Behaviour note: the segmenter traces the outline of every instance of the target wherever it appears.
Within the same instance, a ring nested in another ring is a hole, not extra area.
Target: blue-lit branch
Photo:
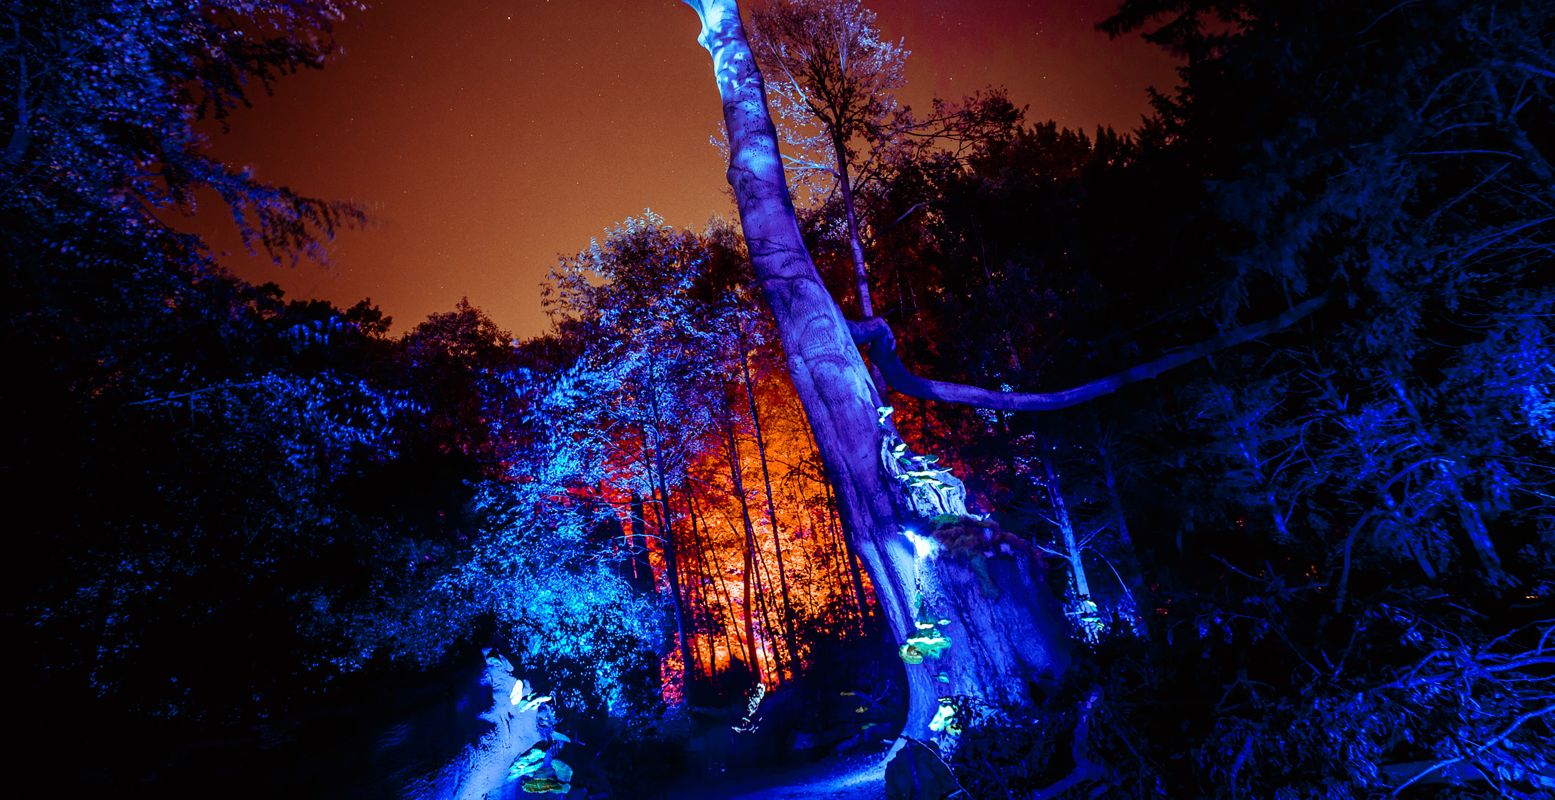
[[[856,343],[866,348],[891,389],[911,397],[1006,411],[1052,411],[1070,407],[1114,392],[1126,385],[1154,378],[1167,371],[1193,362],[1219,351],[1287,328],[1314,312],[1326,302],[1326,298],[1318,297],[1305,301],[1270,319],[1236,329],[1213,339],[1070,389],[1043,393],[1001,392],[964,384],[928,379],[915,375],[905,366],[896,352],[894,336],[885,320],[875,317],[858,322],[848,321],[849,329]]]

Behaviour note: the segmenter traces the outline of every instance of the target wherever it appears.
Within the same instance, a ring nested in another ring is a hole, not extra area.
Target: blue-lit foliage
[[[485,487],[475,499],[482,530],[470,558],[437,586],[437,593],[463,599],[492,614],[520,669],[556,696],[557,703],[576,712],[595,711],[622,715],[652,707],[658,687],[647,682],[666,638],[664,609],[659,598],[637,592],[623,579],[594,534],[600,525],[599,512],[562,499],[536,481],[517,485],[498,484]]]
[[[1229,791],[1281,797],[1344,797],[1445,783],[1500,795],[1548,791],[1555,781],[1547,747],[1552,682],[1540,663],[1548,649],[1551,454],[1538,416],[1551,362],[1550,204],[1554,18],[1534,5],[1447,2],[1417,4],[1404,14],[1334,2],[1283,6],[1134,2],[1116,23],[1144,26],[1188,59],[1185,89],[1162,101],[1163,124],[1196,169],[1211,177],[1203,197],[1221,225],[1212,244],[1229,269],[1217,280],[1222,316],[1270,298],[1326,294],[1344,305],[1315,323],[1313,337],[1216,356],[1211,369],[1175,386],[1165,437],[1195,443],[1176,458],[1173,484],[1189,486],[1186,518],[1222,584],[1187,580],[1161,604],[1169,651],[1187,683],[1217,674],[1216,718],[1194,755],[1206,779]],[[1234,21],[1235,35],[1219,39],[1204,21],[1215,11]]]
[[[0,111],[0,129],[10,133],[0,163],[6,177],[6,206],[30,211],[35,233],[57,235],[58,251],[89,259],[102,253],[103,239],[90,240],[94,231],[132,247],[165,244],[173,237],[161,214],[193,210],[199,192],[212,192],[228,207],[246,242],[277,258],[320,254],[320,237],[362,216],[350,206],[312,199],[284,187],[270,185],[205,153],[201,119],[219,120],[288,73],[320,67],[333,50],[331,27],[360,5],[352,0],[151,0],[147,2],[25,0],[8,7],[8,38],[0,69],[8,100]]]
[[[201,127],[289,72],[319,66],[332,49],[329,28],[353,2],[245,1],[192,3],[32,2],[9,7],[0,52],[0,129],[10,135],[0,159],[0,261],[7,285],[1,329],[11,355],[1,393],[18,429],[7,448],[6,476],[24,504],[13,512],[14,542],[5,566],[7,640],[29,654],[20,702],[47,764],[54,731],[87,717],[134,731],[86,770],[118,775],[159,768],[162,752],[217,725],[285,718],[409,666],[431,667],[492,640],[513,651],[531,678],[582,708],[619,704],[626,673],[654,660],[663,637],[656,606],[632,593],[599,556],[588,511],[570,504],[566,470],[587,457],[563,454],[553,474],[537,475],[544,439],[521,423],[532,397],[524,358],[490,321],[466,303],[393,339],[387,319],[367,301],[343,310],[322,302],[287,302],[275,286],[247,286],[217,268],[200,240],[168,225],[199,199],[220,198],[251,245],[279,259],[320,254],[323,238],[360,216],[353,208],[268,185],[206,154]]]
[[[1102,676],[1082,670],[1067,695],[1073,715],[1008,723],[961,743],[969,790],[1023,794],[1057,787],[1143,796],[1349,797],[1403,791],[1539,796],[1555,771],[1539,743],[1551,737],[1547,639],[1552,565],[1551,285],[1555,21],[1545,4],[1438,2],[1375,5],[1128,1],[1109,29],[1145,32],[1186,60],[1182,88],[1157,98],[1158,117],[1128,138],[1013,124],[958,155],[919,156],[888,178],[870,213],[881,234],[876,284],[906,360],[938,378],[1029,389],[1076,384],[1314,296],[1329,304],[1298,328],[1213,355],[1202,364],[1056,416],[903,407],[897,422],[908,441],[933,441],[1003,525],[1047,549],[1054,592],[1076,591],[1070,534],[1104,617],[1146,638],[1095,644]],[[1065,752],[1083,720],[1089,741],[1066,759],[1030,754]],[[1084,714],[1089,682],[1104,689],[1094,714]]]

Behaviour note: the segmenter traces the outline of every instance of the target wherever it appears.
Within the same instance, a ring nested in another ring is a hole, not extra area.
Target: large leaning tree
[[[903,735],[923,738],[967,697],[992,703],[1029,704],[1066,670],[1070,659],[1070,639],[1057,602],[1041,579],[1035,557],[1016,542],[992,540],[984,547],[964,544],[978,532],[974,520],[952,528],[957,536],[928,536],[930,524],[944,526],[947,515],[966,515],[958,480],[908,451],[892,429],[888,409],[870,379],[859,348],[867,348],[892,389],[910,396],[1007,410],[1032,411],[1062,409],[1154,376],[1218,349],[1283,328],[1315,310],[1322,300],[1309,300],[1272,319],[1070,390],[1041,394],[1001,392],[918,378],[897,359],[890,330],[879,318],[848,322],[820,278],[800,232],[761,75],[746,36],[736,0],[685,0],[702,20],[698,40],[711,54],[730,147],[728,174],[757,281],[775,319],[790,374],[810,424],[850,540],[870,573],[882,608],[908,666],[909,709]]]

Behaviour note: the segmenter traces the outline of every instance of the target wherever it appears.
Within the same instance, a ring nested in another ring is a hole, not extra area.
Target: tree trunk
[[[699,522],[688,491],[686,495],[687,517],[692,557],[686,561],[689,572],[687,597],[688,605],[688,627],[686,633],[694,653],[698,653],[699,662],[701,657],[697,649],[699,642],[699,623],[695,610],[701,608],[704,619],[710,617],[713,604],[709,600],[707,588],[709,581],[707,563],[699,531]],[[714,636],[710,630],[706,638],[707,650],[706,659],[707,669],[705,673],[699,670],[696,677],[715,678],[717,670]],[[694,597],[695,605],[690,604]]]
[[[1147,601],[1146,584],[1142,566],[1144,561],[1129,528],[1125,509],[1123,505],[1114,462],[1116,455],[1110,436],[1103,430],[1099,420],[1096,424],[1096,445],[1103,471],[1103,478],[1109,506],[1121,545],[1122,569],[1125,588],[1131,591],[1136,615]],[[1142,616],[1135,620],[1136,630],[1142,631]]]
[[[848,572],[854,595],[861,632],[866,632],[868,628],[869,607],[862,579],[860,564],[851,546],[844,535],[838,529],[839,550]],[[833,491],[828,483],[826,490],[828,525],[835,521],[840,522],[839,514]]]
[[[657,383],[653,376],[653,362],[650,357],[649,366],[650,389],[649,394],[653,426],[652,448],[653,468],[657,482],[658,507],[660,523],[661,544],[671,596],[673,615],[682,663],[682,687],[691,668],[691,656],[681,590],[677,548],[674,533],[673,514],[669,506],[669,492],[663,448],[663,433],[665,428],[660,409]]]
[[[862,318],[875,317],[865,256],[860,235],[854,203],[849,163],[847,157],[847,146],[840,136],[833,136],[833,146],[837,162],[837,173],[843,202],[853,264],[856,289],[858,295]]]
[[[763,626],[769,633],[773,654],[772,663],[774,667],[772,674],[775,683],[794,674],[794,666],[791,660],[791,654],[786,653],[781,646],[784,637],[782,625],[776,619],[777,613],[768,599],[768,593],[772,585],[772,579],[762,554],[757,549],[753,554],[754,563],[760,580],[756,596]],[[759,586],[765,586],[767,591],[761,591]]]
[[[702,530],[707,531],[706,544],[698,545],[705,561],[707,557],[711,556],[715,577],[715,597],[720,591],[722,596],[722,606],[732,618],[734,611],[734,605],[725,580],[723,568],[716,544],[712,541],[713,533],[711,528],[703,526]],[[732,661],[736,655],[736,650],[730,639],[728,623],[721,625],[725,645]],[[697,513],[695,495],[688,494],[688,503],[693,515],[705,521],[706,517]],[[747,658],[751,654],[747,650]]]
[[[631,523],[632,527],[630,565],[632,578],[630,584],[635,591],[642,594],[652,593],[655,588],[655,580],[651,564],[648,557],[648,542],[646,512],[641,494],[634,490],[631,495],[630,504]]]
[[[470,743],[434,773],[411,780],[398,795],[407,798],[447,798],[451,800],[481,800],[498,796],[507,780],[509,769],[515,760],[542,738],[538,731],[536,710],[522,711],[511,700],[518,680],[508,659],[493,650],[485,650],[486,667],[479,680],[483,688],[489,690],[490,705],[478,714],[480,720],[489,725],[476,742]]]
[[[682,686],[692,670],[691,644],[689,637],[690,627],[687,623],[685,611],[685,600],[682,595],[682,585],[678,548],[675,537],[672,512],[668,504],[668,491],[661,471],[660,475],[657,506],[660,520],[661,545],[666,565],[666,575],[672,598],[672,610],[682,662]]]
[[[712,57],[730,143],[731,163],[728,174],[759,285],[776,321],[791,376],[813,432],[849,538],[868,569],[884,614],[899,644],[913,633],[920,595],[932,597],[932,615],[949,622],[941,627],[954,644],[941,658],[908,668],[909,708],[904,734],[925,738],[943,695],[965,695],[998,702],[1027,703],[1036,700],[1040,683],[1060,673],[1067,665],[1069,644],[1059,613],[1031,560],[1021,555],[994,559],[986,571],[993,592],[984,591],[967,560],[950,552],[937,557],[930,547],[920,555],[904,530],[896,487],[887,478],[880,456],[885,433],[879,417],[880,402],[839,308],[827,292],[804,245],[784,175],[775,130],[766,106],[763,86],[733,0],[686,0],[702,20],[699,40]]]
[[[733,490],[738,499],[744,531],[743,598],[743,614],[747,652],[751,659],[750,667],[760,682],[762,676],[762,670],[758,661],[757,644],[754,633],[753,612],[755,583],[758,577],[755,565],[755,537],[744,486],[732,413],[725,402],[725,440]]]
[[[741,352],[741,368],[750,410],[763,480],[769,520],[774,542],[783,615],[783,633],[785,645],[788,650],[791,668],[798,669],[798,650],[793,628],[795,620],[786,573],[778,517],[776,510],[759,407],[750,371],[748,354],[742,343]]]
[[[1045,484],[1054,513],[1054,519],[1059,529],[1066,557],[1069,563],[1074,592],[1078,601],[1090,600],[1091,594],[1088,577],[1083,562],[1081,549],[1067,505],[1050,458],[1045,454],[1040,458],[1045,476]]]

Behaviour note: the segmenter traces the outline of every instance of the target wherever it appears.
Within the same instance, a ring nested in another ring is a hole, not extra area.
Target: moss
[[[1040,553],[1021,537],[1004,530],[991,519],[950,515],[940,515],[926,519],[932,536],[939,544],[944,554],[963,559],[978,579],[980,591],[988,598],[997,599],[999,592],[990,575],[988,562],[993,559],[1022,555],[1040,565]]]
[[[928,520],[932,526],[931,533],[947,552],[969,558],[977,554],[987,558],[1020,554],[1034,557],[1038,554],[1024,539],[999,527],[993,520],[945,515],[939,515]]]

